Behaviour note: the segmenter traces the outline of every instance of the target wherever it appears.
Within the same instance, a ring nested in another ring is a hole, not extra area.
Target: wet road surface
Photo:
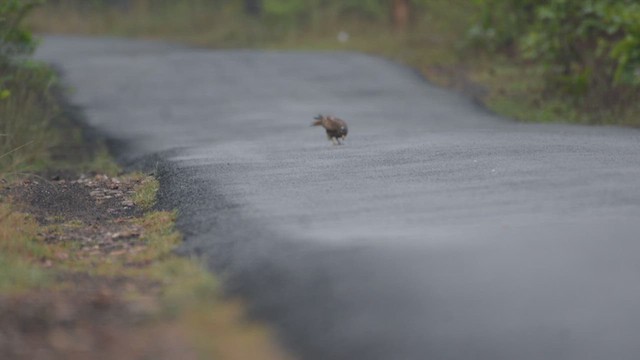
[[[628,129],[515,123],[492,115],[466,99],[430,85],[411,70],[385,60],[356,53],[212,51],[151,42],[73,37],[47,37],[36,56],[60,67],[65,83],[74,89],[70,99],[84,109],[88,123],[117,144],[116,153],[125,161],[153,167],[161,179],[161,205],[180,209],[180,226],[187,237],[182,253],[202,255],[225,280],[229,292],[249,298],[255,316],[269,321],[278,331],[286,345],[303,359],[588,360],[640,358],[640,131]],[[320,129],[308,127],[316,113],[331,113],[348,121],[350,133],[344,146],[331,146]]]

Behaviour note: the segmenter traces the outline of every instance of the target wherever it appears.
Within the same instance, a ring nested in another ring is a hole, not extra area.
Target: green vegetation
[[[112,175],[117,174],[120,170],[107,153],[105,145],[100,141],[89,143],[85,142],[83,131],[65,111],[60,99],[60,92],[56,74],[45,65],[27,60],[19,62],[6,62],[0,65],[0,84],[6,93],[5,97],[0,100],[0,173],[4,177],[10,177],[28,172],[41,171],[48,169],[75,169],[79,171],[99,171]]]
[[[510,62],[526,75],[510,80],[517,86],[524,86],[523,90],[532,94],[518,101],[528,105],[570,120],[592,123],[614,123],[639,126],[640,109],[636,100],[640,98],[640,3],[633,0],[556,0],[534,1],[499,0],[475,0],[483,7],[483,18],[470,32],[471,39],[491,53],[510,54]],[[527,75],[541,76],[541,83],[526,81]],[[503,90],[507,95],[524,97],[516,89]]]
[[[50,280],[50,276],[38,266],[33,263],[50,254],[50,251],[38,237],[39,226],[29,215],[14,212],[8,204],[0,204],[0,293],[14,292],[24,291],[36,287],[44,286]]]
[[[135,173],[128,176],[138,179],[139,183],[136,187],[135,192],[133,196],[133,200],[134,204],[140,207],[144,210],[149,210],[155,205],[156,201],[156,194],[159,189],[159,182],[154,178],[148,177],[141,173]]]
[[[35,14],[29,21],[31,27],[39,31],[130,36],[173,40],[214,48],[249,47],[288,49],[353,50],[386,56],[417,68],[435,83],[460,89],[480,97],[491,109],[527,121],[563,121],[594,124],[613,124],[640,126],[640,107],[637,103],[640,93],[640,4],[634,0],[450,0],[348,0],[195,0],[175,1],[153,0],[58,0]],[[476,84],[484,87],[485,91],[474,91]],[[408,13],[403,17],[403,5]]]
[[[61,92],[56,74],[49,68],[28,58],[36,44],[29,31],[25,30],[22,24],[27,14],[43,1],[9,0],[0,3],[0,177],[9,178],[29,172],[51,169],[72,168],[81,171],[92,171],[99,170],[112,174],[116,173],[120,170],[106,153],[105,146],[99,141],[89,144],[85,142],[82,130],[74,121],[61,102]],[[76,151],[67,151],[71,148]]]
[[[30,32],[22,28],[22,22],[31,9],[43,2],[35,0],[32,1],[26,0],[4,0],[0,5],[0,62],[8,62],[12,57],[31,53],[34,47],[34,42]]]
[[[22,29],[21,24],[25,16],[36,3],[25,1],[12,0],[3,2],[0,6],[0,174],[18,170],[21,164],[38,164],[46,159],[48,144],[51,140],[47,130],[51,116],[55,108],[55,104],[48,89],[53,79],[53,74],[46,69],[28,61],[16,62],[14,58],[30,54],[33,49],[34,43],[29,32]]]

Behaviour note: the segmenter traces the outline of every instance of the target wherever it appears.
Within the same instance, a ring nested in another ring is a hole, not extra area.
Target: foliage
[[[335,17],[343,17],[362,18],[375,21],[386,21],[389,8],[388,1],[384,0],[304,0],[262,0],[262,17],[271,25],[285,26],[290,28],[307,24],[326,24],[328,19]]]
[[[55,76],[51,70],[36,63],[25,61],[18,65],[5,63],[0,65],[0,88],[6,95],[0,102],[0,173],[5,174],[22,170],[27,166],[38,166],[49,160],[49,149],[59,142],[58,134],[50,128],[51,121],[59,112],[59,107],[51,91],[51,87],[55,80]]]
[[[117,168],[105,153],[102,143],[85,144],[82,130],[71,119],[58,95],[57,76],[49,67],[29,59],[28,55],[34,50],[36,43],[30,32],[21,26],[23,20],[30,10],[42,3],[42,0],[0,0],[0,177],[12,177],[26,171],[41,170],[54,165],[59,167],[118,172]],[[82,148],[87,151],[68,150]]]
[[[640,69],[640,4],[627,0],[576,1],[555,0],[537,8],[536,21],[522,43],[523,49],[529,57],[540,59],[549,64],[558,66],[558,70],[563,74],[582,79],[587,84],[592,81],[604,81],[606,86],[614,86],[622,83],[640,85],[640,77],[635,72]]]
[[[596,123],[640,124],[638,115],[640,46],[638,0],[411,0],[410,30],[403,33],[393,32],[390,26],[394,0],[129,0],[50,0],[47,6],[30,18],[30,24],[39,31],[148,37],[184,41],[201,46],[224,48],[248,47],[341,50],[348,49],[386,56],[418,68],[433,82],[466,90],[472,81],[480,81],[488,90],[471,93],[488,102],[488,96],[510,108],[519,108],[523,118],[532,120],[541,118]],[[337,41],[337,33],[349,34],[346,41]],[[501,78],[503,70],[514,71],[507,79]],[[530,110],[543,111],[543,117],[533,116]],[[460,45],[477,44],[481,51]]]
[[[3,0],[0,4],[0,62],[7,61],[10,57],[18,55],[28,54],[34,49],[34,41],[30,32],[25,30],[21,26],[23,20],[30,10],[36,6],[42,3],[42,0]]]
[[[481,22],[472,29],[471,36],[481,40],[493,49],[505,49],[513,46],[522,59],[540,62],[545,65],[551,84],[563,92],[581,98],[589,95],[602,97],[605,93],[615,93],[617,97],[622,93],[635,92],[640,83],[640,3],[634,0],[544,0],[540,1],[524,0],[475,0],[483,6],[484,14]]]
[[[541,4],[548,2],[550,0],[472,0],[476,5],[480,6],[481,11],[481,15],[479,23],[469,29],[469,34],[474,41],[481,42],[483,46],[487,46],[493,49],[503,49],[512,47],[517,41],[519,36],[527,31],[528,27],[533,21],[535,13],[535,6]]]
[[[10,98],[12,93],[8,84],[16,80],[15,75],[10,70],[10,61],[13,57],[28,54],[34,49],[34,42],[31,33],[21,28],[21,23],[29,11],[41,1],[37,0],[2,0],[0,3],[0,108],[7,107],[4,103]],[[3,144],[6,144],[6,139],[0,139],[0,156],[4,157],[6,153]],[[0,136],[7,137],[6,124],[0,123]],[[0,109],[0,116],[9,114],[2,113]],[[6,121],[6,118],[0,120]]]

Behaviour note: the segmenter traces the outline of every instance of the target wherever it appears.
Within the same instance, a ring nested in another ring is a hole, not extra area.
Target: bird
[[[322,126],[326,130],[327,138],[335,145],[342,145],[340,140],[344,141],[348,133],[348,127],[345,121],[341,119],[336,117],[319,114],[313,119],[317,120],[313,122],[311,126]]]

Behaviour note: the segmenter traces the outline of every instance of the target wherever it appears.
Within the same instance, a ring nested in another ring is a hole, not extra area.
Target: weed
[[[0,77],[5,79],[3,87],[11,94],[0,101],[0,152],[0,173],[19,172],[40,167],[50,159],[48,149],[59,141],[59,134],[49,130],[51,122],[59,110],[49,90],[49,86],[54,76],[47,68],[35,66],[22,66],[6,64],[0,66]]]
[[[45,285],[51,278],[37,264],[40,260],[51,255],[51,251],[45,245],[39,237],[39,226],[30,216],[14,211],[10,204],[0,204],[0,292],[5,293],[18,292]]]
[[[92,172],[101,173],[111,177],[113,177],[121,173],[122,169],[109,153],[104,144],[98,143],[92,156],[85,160],[79,163],[72,164],[58,163],[57,168],[68,168],[84,172]],[[84,143],[83,139],[78,141],[78,143]]]
[[[146,245],[145,250],[131,257],[130,261],[135,263],[140,262],[144,263],[153,260],[163,259],[171,255],[172,251],[182,240],[181,234],[174,228],[174,224],[176,216],[175,212],[158,211],[149,213],[142,218],[135,221],[144,229],[144,234],[141,239]]]
[[[155,205],[156,201],[156,194],[159,188],[159,182],[155,178],[151,177],[143,176],[140,180],[139,184],[135,187],[135,192],[133,195],[133,202],[144,210],[149,210]]]

